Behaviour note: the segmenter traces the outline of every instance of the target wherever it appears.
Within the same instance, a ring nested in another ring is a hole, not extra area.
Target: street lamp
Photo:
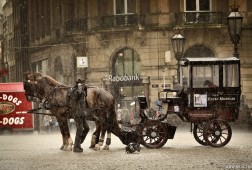
[[[241,30],[242,28],[242,23],[243,17],[239,11],[238,12],[239,6],[240,5],[236,5],[234,1],[234,3],[235,4],[231,5],[231,11],[230,15],[227,18],[229,32],[231,37],[231,41],[233,42],[234,46],[234,51],[233,56],[239,58],[238,46],[237,44],[239,43]]]
[[[173,30],[174,30],[175,34],[171,39],[172,46],[174,53],[176,59],[178,63],[177,73],[177,77],[178,81],[180,80],[179,67],[179,61],[182,59],[183,55],[185,42],[185,38],[180,34],[180,30],[182,30],[180,28],[176,26]]]

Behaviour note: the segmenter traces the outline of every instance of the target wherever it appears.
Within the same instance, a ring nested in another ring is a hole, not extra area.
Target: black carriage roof
[[[182,66],[193,65],[210,65],[227,64],[236,64],[240,62],[240,60],[238,58],[234,57],[217,58],[213,57],[201,57],[199,58],[185,58],[180,61],[180,65]]]

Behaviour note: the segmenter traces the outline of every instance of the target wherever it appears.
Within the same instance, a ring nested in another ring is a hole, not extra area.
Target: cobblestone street
[[[48,134],[21,134],[0,136],[1,145],[0,146],[0,170],[14,170],[18,169],[23,170],[58,170],[87,169],[87,170],[98,169],[112,170],[131,169],[131,170],[140,169],[191,169],[197,170],[202,169],[252,169],[252,133],[246,129],[240,130],[233,126],[233,133],[232,138],[228,145],[222,148],[216,148],[201,146],[194,140],[193,135],[189,132],[189,128],[178,128],[174,140],[168,140],[165,146],[160,149],[148,149],[143,147],[139,153],[129,154],[125,154],[125,146],[120,143],[119,139],[112,135],[112,144],[109,151],[102,150],[100,151],[95,151],[88,148],[91,140],[91,133],[82,145],[84,152],[80,153],[68,152],[59,150],[61,143],[61,136],[59,132]],[[72,138],[74,139],[74,131],[72,131]]]

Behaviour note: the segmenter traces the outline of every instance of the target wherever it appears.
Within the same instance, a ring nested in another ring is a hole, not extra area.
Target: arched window
[[[131,109],[130,108],[130,103],[134,102],[134,98],[138,96],[139,95],[143,94],[143,90],[141,81],[140,77],[141,69],[141,61],[139,56],[137,52],[134,50],[130,48],[126,47],[119,50],[115,53],[113,57],[112,68],[112,75],[114,79],[112,81],[113,88],[116,99],[119,104],[121,104],[121,108]]]
[[[186,50],[184,56],[187,57],[193,57],[191,58],[196,57],[215,57],[215,56],[212,50],[207,47],[203,45],[195,45]]]
[[[139,55],[134,50],[127,48],[123,48],[125,49],[122,49],[117,52],[115,57],[114,72],[115,75],[130,75],[139,74],[141,70],[141,63]]]

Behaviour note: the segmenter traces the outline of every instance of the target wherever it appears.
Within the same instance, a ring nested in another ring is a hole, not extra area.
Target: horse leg
[[[107,132],[106,144],[103,149],[104,150],[109,150],[109,146],[111,143],[111,133],[112,132],[108,131]]]
[[[70,151],[72,150],[73,140],[71,138],[69,130],[67,123],[67,118],[63,117],[56,117],[58,122],[61,133],[62,134],[63,144],[60,149],[66,151]]]
[[[99,142],[99,138],[101,130],[101,127],[98,122],[95,122],[96,126],[96,129],[92,135],[91,144],[89,148],[95,148],[95,145]]]
[[[106,129],[104,128],[102,128],[101,133],[100,140],[99,138],[99,143],[96,144],[94,150],[100,150],[100,148],[103,144],[105,135],[106,133]]]
[[[84,126],[83,132],[81,138],[82,136],[81,143],[83,143],[90,129],[88,124],[85,118],[84,117],[83,124],[83,128]]]

